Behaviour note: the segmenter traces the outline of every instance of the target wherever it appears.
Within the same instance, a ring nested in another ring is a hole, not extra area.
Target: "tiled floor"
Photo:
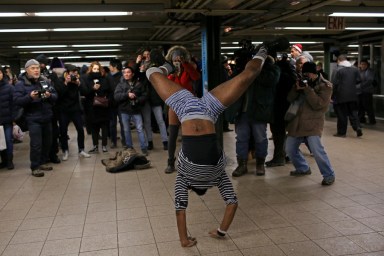
[[[251,173],[233,180],[239,199],[239,208],[227,239],[215,240],[206,235],[209,230],[218,226],[223,214],[224,205],[216,187],[200,198],[191,192],[187,218],[189,232],[198,239],[198,245],[192,248],[180,248],[172,199],[175,174],[166,175],[163,171],[166,165],[167,153],[160,148],[159,134],[155,134],[155,148],[149,155],[152,165],[150,169],[113,174],[106,173],[99,160],[109,155],[100,153],[88,159],[78,159],[75,134],[72,128],[70,135],[70,156],[68,161],[54,166],[54,171],[47,172],[44,178],[31,177],[29,167],[28,137],[24,143],[15,145],[15,171],[0,170],[0,252],[1,256],[32,255],[103,256],[126,255],[153,256],[212,255],[238,256],[329,255],[358,255],[373,256],[384,255],[384,128],[364,129],[363,138],[357,138],[353,132],[349,131],[347,138],[336,138],[331,135],[335,132],[335,122],[326,121],[323,142],[336,172],[336,183],[329,187],[322,187],[320,174],[313,158],[307,156],[314,174],[304,177],[290,177],[289,172],[293,167],[289,164],[283,167],[268,168],[265,177],[258,177]],[[235,167],[235,132],[224,133],[225,149],[229,159],[227,169],[229,175]],[[91,144],[91,136],[86,136],[86,144],[89,150]],[[249,170],[254,170],[255,160],[248,163]]]

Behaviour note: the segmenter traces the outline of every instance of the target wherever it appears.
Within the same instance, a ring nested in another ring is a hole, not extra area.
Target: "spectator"
[[[107,104],[108,106],[101,106],[95,104],[95,96],[100,97],[105,99],[109,101],[112,96],[110,83],[105,74],[105,71],[99,62],[95,61],[90,64],[85,80],[85,84],[87,89],[85,106],[88,110],[87,122],[91,123],[92,131],[92,135],[93,147],[88,153],[99,153],[99,146],[98,148],[99,141],[99,134],[101,129],[102,150],[104,153],[108,152],[107,146],[108,138],[109,114],[110,112],[109,107],[109,102]]]
[[[34,59],[31,59],[26,62],[25,67],[26,72],[21,75],[16,85],[13,100],[14,100],[14,104],[24,108],[26,120],[28,125],[30,140],[30,156],[32,175],[36,177],[40,177],[44,176],[44,171],[49,171],[54,169],[51,166],[47,165],[48,155],[51,146],[52,136],[52,125],[51,120],[53,115],[52,106],[57,101],[57,95],[55,89],[51,86],[49,81],[44,77],[40,75],[40,69],[39,62]]]
[[[346,137],[347,128],[348,124],[348,117],[353,129],[356,133],[358,137],[363,135],[361,126],[359,121],[358,114],[358,92],[357,87],[359,87],[361,82],[360,74],[357,68],[353,67],[347,59],[345,55],[339,55],[337,61],[337,68],[333,75],[332,79],[333,87],[333,100],[334,108],[337,118],[337,133],[333,136],[340,137]]]
[[[368,60],[362,60],[360,63],[360,75],[361,83],[360,88],[361,92],[358,96],[359,100],[359,107],[358,114],[360,123],[366,123],[366,119],[365,115],[367,114],[369,122],[366,124],[375,125],[376,121],[373,104],[373,95],[375,91],[375,87],[376,85],[375,80],[375,76],[374,72],[370,67]]]
[[[307,83],[298,81],[291,90],[288,96],[288,100],[292,102],[296,100],[300,102],[300,106],[296,116],[288,123],[287,128],[288,136],[286,142],[286,152],[296,169],[290,172],[290,176],[302,176],[311,174],[311,170],[302,153],[299,149],[300,144],[306,141],[311,149],[319,169],[323,177],[322,185],[330,185],[334,183],[335,179],[335,174],[327,155],[321,142],[321,136],[323,129],[325,117],[325,113],[328,109],[332,92],[332,84],[321,76],[317,74],[316,68],[316,64],[312,62],[306,62],[303,66],[302,71],[304,76],[308,78]]]
[[[13,99],[14,87],[8,83],[8,79],[4,70],[0,68],[0,107],[1,105],[0,112],[0,125],[3,126],[6,145],[6,149],[1,151],[0,153],[2,161],[0,164],[0,168],[14,169],[13,158]]]
[[[55,87],[58,93],[58,100],[56,105],[59,113],[60,135],[61,148],[63,152],[62,160],[64,161],[68,160],[69,153],[68,140],[67,136],[69,123],[72,121],[77,131],[77,140],[79,156],[87,158],[91,156],[84,151],[84,128],[82,116],[82,107],[80,97],[81,94],[86,94],[87,92],[86,86],[80,83],[77,67],[73,65],[66,65],[66,71],[61,78],[59,82],[55,83]]]
[[[147,96],[146,97],[144,87],[141,82],[134,78],[134,72],[133,68],[129,67],[125,67],[123,70],[123,76],[120,82],[117,86],[114,95],[114,97],[119,106],[119,110],[121,114],[125,135],[126,143],[126,148],[133,148],[133,145],[131,133],[130,124],[131,118],[134,121],[138,135],[142,152],[144,155],[148,155],[147,146],[148,146],[145,134],[143,128],[143,122],[141,112],[141,108],[146,100]]]

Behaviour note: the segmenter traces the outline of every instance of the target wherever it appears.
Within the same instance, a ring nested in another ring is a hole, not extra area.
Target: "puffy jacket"
[[[87,93],[86,86],[82,84],[81,83],[79,87],[76,83],[68,82],[66,86],[64,82],[64,77],[63,77],[59,80],[61,81],[56,82],[54,86],[58,94],[58,99],[56,104],[59,111],[68,113],[81,112],[82,108],[80,99],[80,95],[84,95]]]
[[[147,99],[147,94],[146,96],[144,85],[140,81],[134,80],[130,82],[126,80],[122,77],[121,81],[117,86],[114,94],[114,98],[116,102],[117,102],[119,106],[119,110],[123,113],[132,114],[139,114],[142,107]],[[136,99],[134,100],[129,99],[128,95],[128,91],[130,91],[136,95]]]
[[[15,86],[13,100],[16,107],[23,107],[26,120],[33,120],[42,122],[46,122],[50,121],[53,115],[52,108],[57,99],[57,94],[56,90],[52,87],[49,81],[45,77],[41,76],[36,80],[28,78],[26,73],[19,76],[19,79]],[[31,92],[36,90],[38,91],[42,89],[41,82],[45,82],[48,84],[51,95],[49,98],[40,98],[33,100],[30,96]]]
[[[294,85],[288,95],[288,101],[292,102],[299,97],[302,92],[304,99],[304,101],[299,108],[299,109],[295,118],[289,122],[286,129],[289,136],[295,137],[316,136],[321,136],[323,129],[324,125],[325,113],[327,112],[331,97],[332,93],[332,84],[326,80],[320,75],[313,85],[305,88],[299,93]]]
[[[12,123],[13,119],[13,99],[14,87],[8,83],[9,82],[5,79],[4,79],[0,81],[0,125]]]

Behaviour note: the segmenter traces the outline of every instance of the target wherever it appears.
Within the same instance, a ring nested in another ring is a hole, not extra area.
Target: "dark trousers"
[[[85,138],[84,131],[84,126],[83,122],[82,113],[80,112],[75,112],[71,113],[61,112],[59,121],[60,125],[60,138],[61,148],[63,152],[67,150],[68,150],[68,140],[67,136],[69,123],[72,121],[77,131],[77,141],[79,152],[84,149],[84,142]]]
[[[102,136],[102,146],[107,146],[108,132],[109,120],[105,120],[107,121],[101,121],[92,123],[92,138],[93,144],[94,146],[98,146],[99,134],[101,128]]]
[[[60,131],[59,132],[58,120],[55,114],[54,115],[52,118],[52,135],[51,146],[49,152],[49,158],[52,160],[57,158],[57,154],[59,151],[59,145],[58,143]],[[67,134],[66,137],[67,139]]]
[[[286,136],[285,123],[283,122],[276,123],[278,122],[274,123],[270,123],[270,128],[272,135],[273,139],[274,147],[273,159],[277,161],[281,161],[285,160],[285,152],[284,147]]]
[[[361,123],[365,123],[366,121],[365,114],[367,114],[369,122],[369,123],[373,124],[377,123],[376,122],[373,105],[373,94],[367,93],[363,93],[359,95],[359,105],[358,112],[359,120]]]
[[[41,122],[32,120],[28,120],[28,124],[30,140],[30,159],[31,163],[30,168],[33,170],[38,168],[42,164],[46,163],[51,145],[52,141],[52,125],[51,121]]]
[[[110,111],[110,116],[109,131],[109,135],[112,143],[117,144],[117,119],[119,119],[120,129],[121,140],[123,147],[125,144],[125,137],[122,120],[121,121],[121,116],[117,108],[111,108]]]
[[[358,116],[358,106],[357,102],[346,102],[344,103],[340,103],[334,104],[334,109],[337,116],[337,133],[341,135],[345,135],[347,131],[348,122],[348,118],[354,131],[356,131],[361,128]]]

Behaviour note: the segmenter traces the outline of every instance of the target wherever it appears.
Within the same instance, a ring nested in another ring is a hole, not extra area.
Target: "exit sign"
[[[345,18],[343,17],[338,17],[328,16],[327,21],[327,29],[330,30],[344,30],[345,28]]]

